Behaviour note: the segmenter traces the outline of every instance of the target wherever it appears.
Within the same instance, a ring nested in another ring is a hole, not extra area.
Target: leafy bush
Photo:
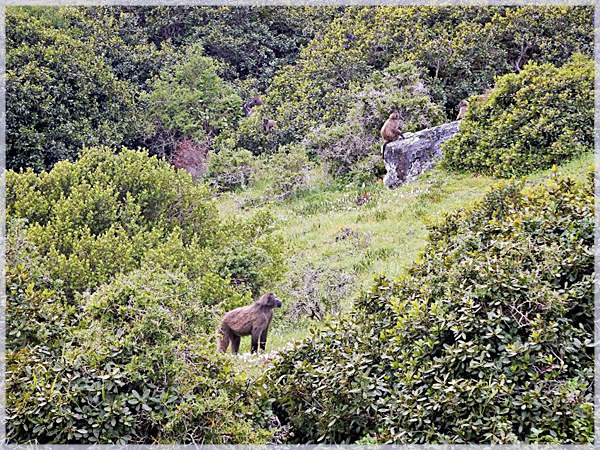
[[[407,276],[395,282],[379,279],[371,291],[362,296],[349,316],[333,322],[279,356],[264,378],[265,396],[282,422],[292,425],[293,442],[349,443],[369,441],[403,443],[590,443],[593,439],[593,274],[594,206],[592,177],[582,185],[556,175],[542,185],[528,186],[514,182],[502,184],[467,211],[455,213],[430,230],[429,244]]]
[[[261,91],[277,69],[297,58],[299,51],[323,26],[339,13],[341,7],[290,7],[256,6],[216,7],[181,5],[176,8],[164,6],[127,8],[129,7],[108,7],[117,19],[133,16],[138,29],[142,28],[148,40],[158,46],[169,42],[178,47],[184,47],[197,42],[206,49],[206,54],[222,63],[224,67],[224,77],[229,80],[237,79],[250,80]]]
[[[279,123],[268,134],[266,131],[262,121],[272,119],[266,111],[264,106],[256,106],[254,109],[254,114],[240,120],[237,127],[225,131],[215,139],[215,149],[234,148],[250,152],[254,155],[269,154],[276,152],[281,143],[281,132]]]
[[[467,114],[460,127],[460,133],[444,144],[444,161],[449,168],[477,172],[502,177],[526,174],[536,170],[548,168],[583,152],[592,150],[594,141],[594,74],[593,61],[578,54],[570,61],[560,68],[547,64],[542,65],[531,63],[518,75],[512,74],[499,78],[496,87],[482,100],[472,99]]]
[[[7,172],[7,212],[9,217],[28,219],[27,237],[44,258],[43,265],[48,268],[51,279],[62,279],[68,292],[83,291],[107,281],[116,274],[138,268],[149,249],[161,246],[175,236],[187,243],[195,241],[204,248],[214,239],[218,229],[218,218],[214,204],[210,199],[210,190],[202,185],[192,183],[188,174],[182,171],[175,172],[166,162],[148,156],[143,152],[124,150],[115,155],[110,148],[84,149],[76,163],[64,161],[57,164],[52,171],[36,174],[29,170],[21,173]]]
[[[211,184],[221,190],[233,190],[246,187],[252,175],[255,171],[255,160],[253,156],[249,151],[242,149],[237,149],[226,145],[217,152],[210,154],[208,162],[208,169],[207,176]],[[232,144],[230,141],[226,143]]]
[[[411,63],[401,63],[394,61],[383,72],[375,71],[366,83],[356,85],[352,88],[354,103],[345,115],[345,119],[330,127],[324,126],[313,129],[306,139],[308,148],[315,152],[327,166],[330,173],[340,175],[356,169],[356,165],[368,159],[370,155],[380,153],[380,143],[379,130],[392,111],[399,112],[403,123],[403,131],[412,132],[441,123],[443,116],[441,109],[432,102],[416,68]]]
[[[91,295],[82,298],[78,325],[66,329],[61,338],[61,345],[49,354],[46,346],[39,344],[16,348],[8,354],[8,435],[12,442],[63,443],[161,443],[208,442],[216,443],[264,442],[270,434],[249,422],[252,389],[240,377],[233,375],[232,360],[216,355],[214,334],[215,314],[221,309],[198,301],[203,295],[204,283],[189,280],[182,273],[142,269],[115,279]]]
[[[243,221],[236,217],[231,218],[223,222],[224,235],[229,237],[217,251],[215,256],[218,263],[218,273],[230,280],[233,285],[242,287],[250,291],[257,297],[265,287],[270,286],[281,279],[286,269],[286,256],[283,250],[285,247],[282,236],[273,232],[276,227],[276,221],[274,215],[267,211],[259,211]]]
[[[85,149],[75,163],[61,161],[49,172],[7,172],[7,205],[9,229],[7,284],[7,433],[11,442],[54,443],[230,443],[265,442],[271,434],[250,421],[256,415],[253,388],[234,373],[233,361],[216,353],[215,333],[219,316],[225,311],[248,303],[270,283],[278,281],[285,269],[284,246],[271,215],[265,212],[246,218],[219,218],[208,186],[193,182],[189,174],[139,150]]]
[[[31,167],[37,171],[50,168],[56,162],[65,159],[73,160],[84,145],[120,145],[125,140],[139,132],[140,125],[134,121],[138,106],[134,102],[136,90],[128,81],[118,79],[93,44],[73,38],[67,31],[54,28],[43,18],[37,18],[19,9],[8,8],[7,13],[7,118],[7,166],[13,169]]]
[[[338,122],[353,105],[350,88],[352,84],[365,82],[373,72],[383,70],[394,60],[411,62],[422,71],[423,79],[431,91],[433,101],[443,106],[448,117],[456,117],[456,106],[460,100],[491,87],[494,77],[514,71],[519,72],[528,60],[562,64],[576,51],[591,56],[593,52],[593,10],[588,7],[466,7],[394,6],[345,8],[342,16],[327,24],[323,31],[302,49],[299,57],[293,64],[284,67],[274,76],[265,98],[271,116],[281,123],[281,143],[292,142],[319,124],[330,126]]]
[[[329,315],[338,315],[342,310],[342,301],[350,295],[352,290],[355,286],[355,276],[338,269],[327,267],[320,267],[314,264],[306,264],[301,259],[294,262],[293,267],[285,281],[279,288],[288,300],[284,306],[285,320],[291,323],[297,323],[306,319],[322,320]]]
[[[146,131],[150,149],[159,155],[169,155],[183,138],[189,138],[198,143],[207,143],[222,130],[235,125],[242,113],[242,101],[233,87],[218,76],[218,64],[210,58],[203,55],[204,49],[198,45],[192,45],[186,49],[185,56],[181,62],[171,67],[167,67],[153,80],[150,92],[143,96],[142,100],[147,106],[145,111]]]
[[[119,80],[126,80],[137,86],[141,90],[146,91],[149,87],[147,83],[165,67],[169,67],[182,61],[182,52],[167,41],[157,45],[149,40],[144,27],[140,22],[136,9],[142,8],[124,8],[112,6],[82,7],[73,6],[22,8],[30,14],[35,14],[36,10],[49,18],[53,26],[65,31],[75,39],[85,42],[93,46],[98,54],[103,56],[107,64]]]
[[[255,177],[266,181],[269,185],[269,193],[275,196],[279,199],[285,199],[293,196],[296,192],[309,186],[310,180],[310,170],[313,165],[309,160],[306,149],[303,145],[297,144],[283,146],[275,153],[269,156],[264,163],[260,174]]]

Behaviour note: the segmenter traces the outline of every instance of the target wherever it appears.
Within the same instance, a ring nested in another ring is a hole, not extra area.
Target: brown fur
[[[463,99],[459,104],[459,112],[457,117],[456,120],[462,120],[466,113],[468,109],[469,102],[465,99]]]
[[[260,96],[256,95],[251,99],[246,102],[243,107],[244,112],[247,117],[251,116],[254,112],[254,107],[256,106],[260,106],[264,105],[264,103]]]
[[[263,119],[263,121],[262,121],[265,133],[268,134],[277,126],[277,121],[270,119]]]
[[[397,112],[393,112],[389,117],[384,124],[381,129],[381,135],[383,139],[382,152],[382,158],[384,155],[385,146],[389,143],[403,137],[401,129],[402,124],[401,121],[400,116]]]
[[[218,345],[218,349],[222,352],[226,352],[230,342],[232,353],[235,354],[239,351],[241,337],[251,335],[251,352],[253,353],[260,349],[265,351],[268,328],[273,316],[273,308],[280,307],[282,302],[278,299],[272,293],[268,293],[261,296],[254,304],[234,309],[225,314],[222,320],[220,330],[222,336]]]

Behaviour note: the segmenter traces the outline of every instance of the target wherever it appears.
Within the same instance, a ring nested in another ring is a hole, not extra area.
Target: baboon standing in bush
[[[251,335],[251,352],[253,353],[260,349],[265,351],[268,328],[273,316],[273,308],[281,307],[282,303],[272,292],[261,296],[254,304],[234,309],[225,314],[222,320],[220,330],[222,336],[219,342],[218,349],[222,352],[226,352],[230,342],[232,353],[237,354],[240,344],[241,337]]]
[[[459,112],[457,117],[456,120],[462,120],[466,113],[468,108],[469,102],[465,99],[463,99],[459,104]]]
[[[263,119],[263,121],[262,121],[265,133],[268,134],[272,132],[273,128],[275,128],[277,125],[277,121],[270,119]]]
[[[402,125],[399,113],[395,112],[389,115],[389,117],[384,124],[381,129],[381,135],[384,141],[381,149],[382,157],[384,157],[385,146],[389,143],[403,137],[403,134],[401,130]]]
[[[260,96],[256,95],[251,99],[246,102],[243,106],[244,114],[245,112],[246,117],[250,117],[254,112],[254,107],[256,106],[260,106],[264,105],[264,103]]]

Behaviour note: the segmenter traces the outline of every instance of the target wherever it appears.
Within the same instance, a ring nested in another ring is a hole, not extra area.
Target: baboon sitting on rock
[[[220,330],[222,335],[218,347],[221,352],[226,352],[230,342],[232,353],[237,354],[239,349],[241,337],[251,335],[251,352],[253,353],[260,349],[265,351],[267,333],[273,314],[273,308],[281,307],[282,302],[278,299],[272,293],[268,293],[261,296],[254,304],[234,309],[225,314],[222,320]]]

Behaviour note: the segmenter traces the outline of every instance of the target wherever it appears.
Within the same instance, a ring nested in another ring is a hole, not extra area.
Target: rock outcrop
[[[385,147],[384,162],[387,172],[383,180],[386,186],[393,189],[406,182],[414,181],[423,171],[431,168],[442,155],[441,144],[449,139],[457,133],[460,120],[412,133],[405,133],[404,138],[390,143]]]

